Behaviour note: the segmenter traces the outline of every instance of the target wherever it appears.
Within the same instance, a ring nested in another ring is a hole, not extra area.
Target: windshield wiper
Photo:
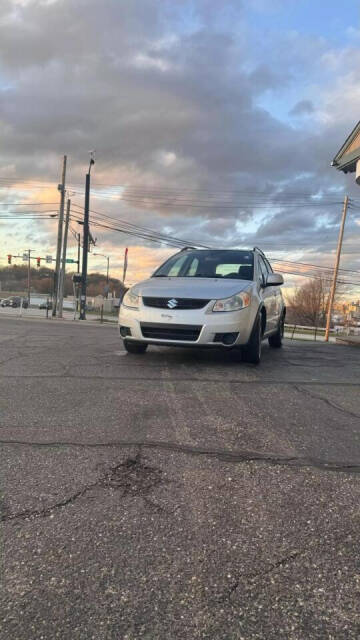
[[[197,274],[193,277],[206,278],[214,278],[218,277],[218,276],[207,274]]]

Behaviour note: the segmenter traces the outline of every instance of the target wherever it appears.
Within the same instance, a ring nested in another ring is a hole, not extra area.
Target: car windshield
[[[253,280],[253,254],[251,251],[229,250],[196,250],[192,251],[186,251],[177,254],[165,262],[153,275],[153,277],[180,277],[213,278],[228,278],[244,280]]]

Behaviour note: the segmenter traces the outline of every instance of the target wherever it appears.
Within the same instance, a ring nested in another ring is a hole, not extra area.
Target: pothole
[[[133,458],[129,458],[124,462],[109,470],[106,475],[102,478],[98,484],[104,487],[121,490],[124,495],[147,495],[151,490],[162,482],[162,473],[160,470],[147,465],[141,462],[140,455]]]

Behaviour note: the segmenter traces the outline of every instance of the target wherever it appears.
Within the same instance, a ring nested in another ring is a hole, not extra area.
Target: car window
[[[167,275],[172,276],[178,276],[181,269],[185,262],[187,258],[186,254],[180,257],[176,261],[171,267]]]
[[[268,270],[264,261],[261,256],[258,257],[259,273],[259,278],[265,283],[267,278],[268,272]]]
[[[187,271],[187,275],[191,276],[195,276],[198,268],[199,262],[200,261],[196,258],[194,258],[191,262],[189,267]]]
[[[192,251],[188,251],[180,255],[178,254],[174,256],[167,261],[154,273],[154,277],[168,277],[166,276],[181,277],[230,278],[245,280],[253,280],[253,253],[240,250],[196,250]]]
[[[216,268],[216,275],[219,275],[224,277],[228,276],[233,273],[237,274],[241,264],[229,264],[225,263],[223,264],[218,264]]]

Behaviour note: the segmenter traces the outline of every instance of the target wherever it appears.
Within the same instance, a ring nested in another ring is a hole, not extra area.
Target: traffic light
[[[41,258],[39,257],[36,258],[37,264],[38,269],[40,266]]]
[[[10,254],[8,254],[7,258],[8,256],[8,264],[11,265],[12,255]]]

